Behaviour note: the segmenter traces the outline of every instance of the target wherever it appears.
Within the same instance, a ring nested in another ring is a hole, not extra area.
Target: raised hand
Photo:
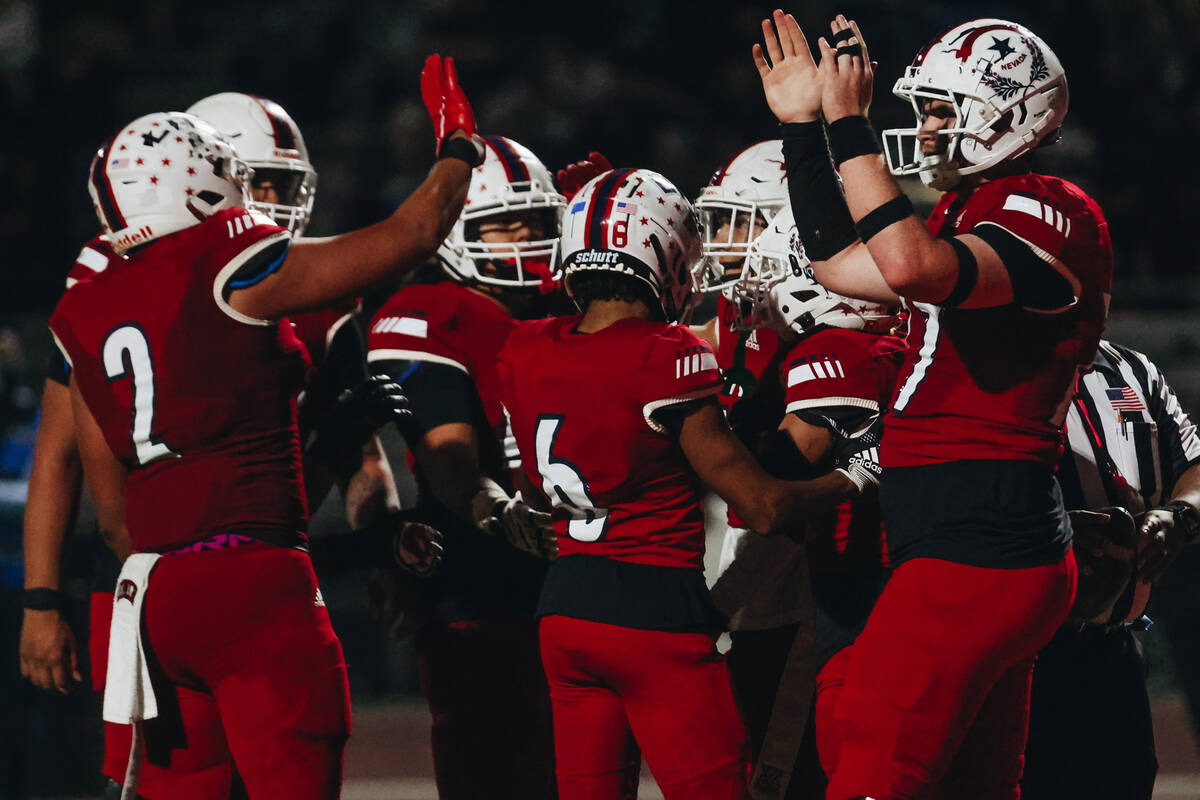
[[[849,116],[867,116],[872,96],[875,64],[870,59],[866,44],[856,23],[839,14],[830,24],[832,45],[823,37],[817,41],[821,56],[819,70],[822,89],[821,106],[827,123]]]
[[[821,77],[803,33],[794,17],[777,9],[773,13],[773,19],[761,21],[765,48],[758,44],[753,45],[752,56],[763,83],[763,88],[769,107],[781,123],[810,122],[820,118],[822,97]]]
[[[607,158],[597,151],[593,151],[588,154],[588,158],[568,165],[564,168],[557,171],[556,175],[562,192],[569,200],[589,181],[598,175],[613,169]]]
[[[448,57],[443,60],[437,53],[428,57],[421,74],[421,90],[422,98],[432,120],[435,134],[435,153],[440,153],[443,143],[457,131],[462,131],[468,138],[476,133],[475,119],[469,101],[460,86],[452,58]]]

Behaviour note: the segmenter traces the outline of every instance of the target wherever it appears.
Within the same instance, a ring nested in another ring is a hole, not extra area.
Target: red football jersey
[[[1061,446],[1061,428],[1077,369],[1092,362],[1104,325],[1111,286],[1113,257],[1107,224],[1098,205],[1078,187],[1057,178],[1031,174],[1004,178],[980,186],[964,202],[956,193],[945,194],[927,222],[932,234],[946,238],[989,225],[998,226],[1024,241],[1049,269],[1064,275],[1074,285],[1077,302],[1060,313],[1040,313],[1013,305],[982,309],[959,309],[914,302],[909,304],[912,310],[906,359],[887,420],[882,458],[884,467],[902,467],[971,459],[1036,460],[1056,464]]]
[[[111,265],[121,263],[124,259],[117,254],[102,236],[96,236],[83,246],[66,278],[66,289],[70,289],[82,282],[85,282],[102,273]]]
[[[488,421],[500,442],[505,438],[506,424],[498,392],[496,365],[497,354],[510,333],[518,324],[499,302],[461,285],[447,281],[434,284],[408,286],[392,296],[377,313],[372,321],[368,336],[368,361],[418,361],[444,364],[460,370],[469,376],[477,391]]]
[[[763,379],[768,368],[781,345],[779,335],[768,327],[746,331],[735,330],[723,322],[729,301],[721,294],[718,299],[718,313],[715,328],[717,343],[716,352],[718,363],[726,382],[718,398],[727,412],[742,398],[754,390]]]
[[[226,285],[243,277],[238,269],[265,256],[273,260],[267,271],[282,262],[290,235],[262,215],[235,207],[133,252],[120,268],[75,286],[60,302],[49,325],[72,368],[79,390],[102,430],[108,445],[129,471],[125,489],[127,524],[136,550],[168,550],[221,532],[267,530],[302,536],[306,521],[294,398],[303,384],[305,365],[301,345],[290,324],[255,320],[239,313],[226,303]]]
[[[827,417],[840,424],[878,413],[886,407],[894,391],[899,368],[905,349],[905,342],[897,337],[839,328],[825,328],[805,337],[791,349],[783,365],[787,410],[817,424],[814,418]],[[832,538],[813,541],[808,548],[815,568],[824,570],[886,564],[886,551],[878,498],[873,496],[845,501],[838,508]]]
[[[715,356],[707,345],[683,326],[628,318],[595,333],[575,333],[580,315],[524,323],[511,334],[499,357],[500,389],[528,477],[552,500],[561,556],[589,555],[654,566],[700,568],[704,547],[704,522],[699,483],[672,436],[652,416],[657,409],[719,393],[722,381]]]
[[[314,369],[320,366],[325,357],[329,334],[332,327],[352,309],[331,309],[295,314],[288,317],[298,337],[303,344]]]

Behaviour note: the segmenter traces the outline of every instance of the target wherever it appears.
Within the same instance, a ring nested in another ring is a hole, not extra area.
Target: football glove
[[[855,486],[860,494],[869,486],[878,487],[882,471],[879,456],[879,446],[883,433],[883,414],[877,414],[870,423],[852,433],[848,433],[835,426],[830,429],[833,436],[833,458],[835,470],[846,476]]]
[[[497,484],[485,478],[481,489],[472,500],[472,508],[477,527],[487,534],[504,540],[517,549],[544,560],[552,560],[558,553],[557,540],[553,529],[551,515],[537,510],[524,503],[519,491],[512,498]]]
[[[334,404],[315,427],[310,435],[306,453],[333,467],[341,467],[351,461],[374,432],[389,422],[395,422],[403,435],[408,439],[413,423],[413,416],[401,387],[385,375],[373,375],[354,388],[343,391]]]
[[[404,521],[393,535],[393,553],[397,566],[418,577],[428,577],[435,573],[443,556],[442,536],[440,532],[429,526],[415,521]]]
[[[440,155],[445,141],[456,131],[461,130],[469,137],[476,133],[475,119],[469,101],[460,86],[452,58],[448,57],[443,60],[438,53],[428,56],[421,74],[421,95],[433,123],[435,138],[435,153]]]
[[[568,201],[589,181],[598,175],[614,169],[608,160],[599,152],[593,151],[588,154],[588,159],[573,163],[557,171],[556,175],[561,189]]]

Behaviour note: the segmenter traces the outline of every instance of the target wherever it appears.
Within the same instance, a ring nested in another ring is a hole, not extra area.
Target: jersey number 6
[[[555,505],[567,508],[572,514],[568,524],[568,536],[579,541],[594,542],[601,538],[607,522],[607,510],[596,508],[588,491],[586,480],[575,464],[554,455],[553,451],[559,431],[565,419],[564,415],[544,414],[538,417],[535,433],[536,461],[539,473],[542,477],[542,489]]]

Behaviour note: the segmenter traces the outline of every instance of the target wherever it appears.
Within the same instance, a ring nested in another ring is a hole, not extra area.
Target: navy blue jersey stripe
[[[527,181],[531,178],[528,170],[508,140],[499,136],[486,136],[486,140],[500,159],[505,169],[509,181]]]

